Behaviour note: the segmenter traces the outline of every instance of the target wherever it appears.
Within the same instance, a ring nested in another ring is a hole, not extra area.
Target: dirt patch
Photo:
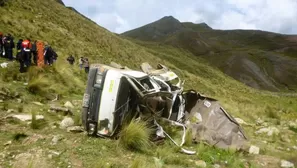
[[[253,161],[255,163],[260,167],[278,168],[279,168],[280,164],[280,159],[275,157],[263,155],[260,155],[256,157]]]
[[[52,165],[48,163],[46,159],[43,155],[43,151],[41,150],[33,150],[30,152],[18,154],[15,158],[15,162],[13,164],[13,168],[25,167],[38,168],[50,168],[51,166],[49,165]]]

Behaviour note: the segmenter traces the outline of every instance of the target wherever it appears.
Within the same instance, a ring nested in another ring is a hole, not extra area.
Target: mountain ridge
[[[255,88],[273,91],[296,91],[297,87],[297,78],[292,75],[297,72],[297,59],[297,35],[290,35],[282,34],[260,30],[243,30],[239,29],[231,30],[219,30],[213,29],[204,23],[197,24],[189,22],[181,22],[171,16],[167,16],[148,24],[121,34],[122,37],[127,37],[147,42],[152,42],[161,45],[167,45],[191,52],[194,56],[202,58],[206,60],[212,65],[233,78]],[[163,34],[159,35],[161,29]],[[283,64],[289,65],[285,68]],[[179,25],[178,28],[172,25]],[[238,58],[243,56],[244,59]],[[168,32],[165,30],[171,30]]]

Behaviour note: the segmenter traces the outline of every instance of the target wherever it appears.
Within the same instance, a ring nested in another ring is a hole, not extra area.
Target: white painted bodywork
[[[113,70],[112,70],[107,71],[107,72],[105,80],[101,97],[99,113],[98,118],[98,124],[100,124],[100,120],[108,119],[109,122],[108,127],[108,132],[112,131],[113,129],[114,114],[113,113],[115,110],[117,95],[121,78],[123,75],[117,71]],[[100,132],[102,130],[98,130],[100,134]]]

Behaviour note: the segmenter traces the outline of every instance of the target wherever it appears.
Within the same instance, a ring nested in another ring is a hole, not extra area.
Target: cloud
[[[282,33],[293,34],[297,34],[297,0],[291,0],[216,0],[209,1],[201,0],[119,0],[83,0],[64,0],[65,4],[73,7],[102,26],[114,32],[120,33],[132,29],[139,27],[159,19],[165,16],[171,15],[183,22],[193,22],[197,23],[204,22],[216,29],[258,29]]]

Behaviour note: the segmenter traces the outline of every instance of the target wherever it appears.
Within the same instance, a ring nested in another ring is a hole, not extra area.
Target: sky
[[[204,0],[63,0],[65,5],[73,7],[81,13],[94,21],[101,26],[113,32],[120,33],[136,28],[155,21],[165,16],[172,16],[182,22],[187,22],[200,23],[204,22],[214,29],[256,29],[287,34],[297,34],[297,0],[208,0],[210,1]]]

